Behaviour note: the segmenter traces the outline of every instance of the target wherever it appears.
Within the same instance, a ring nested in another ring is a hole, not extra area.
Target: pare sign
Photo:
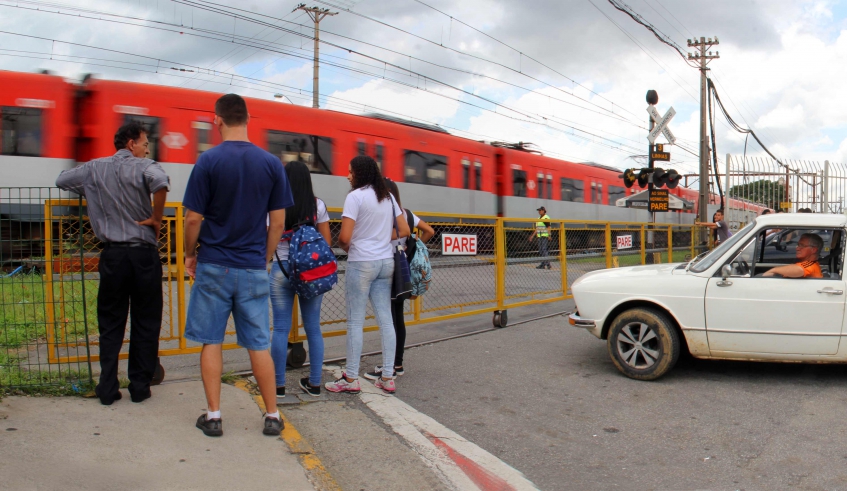
[[[477,235],[453,234],[442,234],[442,255],[477,255]]]
[[[617,249],[627,249],[633,247],[632,235],[621,235],[616,237],[617,243]]]

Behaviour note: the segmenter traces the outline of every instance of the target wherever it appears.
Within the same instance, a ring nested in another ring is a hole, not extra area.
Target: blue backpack
[[[311,221],[307,221],[295,225],[291,230],[284,233],[282,238],[290,240],[290,244],[287,273],[277,254],[277,261],[280,268],[299,297],[304,300],[310,299],[327,292],[331,290],[338,280],[337,271],[337,260],[323,236],[316,230]]]
[[[424,295],[428,290],[432,281],[432,270],[428,250],[426,246],[416,234],[411,233],[406,242],[406,252],[410,270],[410,276],[412,287],[411,297],[414,298]],[[410,228],[410,232],[414,231],[413,217],[411,211],[406,210],[407,222]]]

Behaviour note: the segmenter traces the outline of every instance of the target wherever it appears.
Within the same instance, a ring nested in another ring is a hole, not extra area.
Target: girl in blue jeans
[[[275,366],[277,391],[277,399],[283,398],[285,394],[286,363],[289,333],[292,326],[292,315],[295,293],[288,280],[280,269],[279,263],[288,268],[289,241],[286,237],[295,224],[308,220],[313,220],[316,228],[330,245],[331,243],[329,219],[325,203],[314,196],[309,168],[303,162],[293,161],[286,164],[285,168],[294,199],[294,205],[286,209],[285,234],[275,250],[279,261],[273,264],[270,275],[270,293],[273,315],[273,334],[271,346],[271,353]],[[324,352],[324,347],[320,324],[321,303],[323,294],[307,300],[299,299],[300,310],[307,337],[310,363],[310,376],[300,379],[299,384],[303,391],[315,397],[319,396],[321,391],[321,374]]]
[[[388,393],[394,393],[395,385],[393,368],[396,343],[391,311],[391,288],[394,269],[392,239],[395,222],[401,238],[409,235],[409,229],[401,209],[390,193],[375,161],[369,156],[358,156],[351,161],[348,178],[352,188],[345,200],[338,243],[348,254],[345,276],[347,315],[347,357],[346,370],[338,380],[326,384],[327,391],[360,393],[359,370],[363,339],[363,327],[368,299],[372,304],[382,340],[384,369],[374,385]]]

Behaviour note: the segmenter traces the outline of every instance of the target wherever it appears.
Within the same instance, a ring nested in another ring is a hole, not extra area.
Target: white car
[[[571,286],[577,307],[568,322],[606,341],[612,361],[620,371],[629,377],[642,380],[652,380],[660,377],[673,367],[684,349],[696,358],[792,362],[847,362],[847,341],[843,347],[839,342],[847,333],[844,322],[845,284],[842,275],[846,218],[842,215],[822,214],[770,214],[758,218],[710,252],[687,263],[651,265],[601,270],[583,275]],[[763,277],[762,273],[778,266],[795,263],[807,244],[816,240],[823,245],[817,254],[820,273],[806,261],[809,278]],[[796,246],[805,233],[807,237],[799,253]]]

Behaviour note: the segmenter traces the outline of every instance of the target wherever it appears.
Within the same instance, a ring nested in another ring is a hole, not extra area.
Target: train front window
[[[197,145],[196,157],[199,158],[200,155],[206,151],[214,147],[213,138],[212,123],[196,121],[191,123],[192,128],[194,128]]]
[[[442,186],[447,186],[447,157],[440,155],[414,151],[406,150],[404,152],[405,182]]]
[[[464,189],[471,189],[470,184],[470,160],[464,157],[461,162],[463,175],[463,185]]]
[[[147,158],[154,160],[158,160],[160,156],[160,150],[159,146],[160,136],[160,118],[147,116],[129,115],[125,115],[123,123],[124,124],[134,121],[142,124],[147,131],[148,146],[149,154]]]
[[[481,182],[482,164],[478,159],[474,165],[474,180],[475,190],[481,191]]]
[[[526,197],[527,193],[527,181],[526,172],[521,170],[513,170],[513,196],[518,197]]]
[[[616,206],[617,200],[626,197],[626,188],[624,187],[613,186],[609,186],[608,190],[608,194],[609,200],[608,204],[612,206]]]
[[[584,185],[582,180],[563,178],[560,179],[561,201],[584,202]]]
[[[311,173],[322,174],[332,174],[332,139],[327,137],[278,131],[267,131],[268,151],[279,158],[283,164],[293,161],[301,161],[309,167]]]
[[[5,155],[30,156],[40,156],[42,135],[41,130],[42,109],[7,107],[0,107],[0,117],[2,117],[2,132],[0,136],[0,154]]]

